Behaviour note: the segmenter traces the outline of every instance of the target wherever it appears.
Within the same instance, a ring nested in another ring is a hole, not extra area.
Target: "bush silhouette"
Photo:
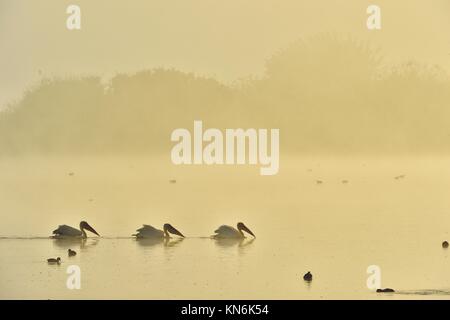
[[[388,153],[447,152],[450,147],[446,142],[450,135],[450,82],[447,75],[441,69],[412,62],[391,66],[385,64],[380,53],[369,46],[354,39],[325,34],[295,43],[267,59],[265,75],[259,79],[250,78],[237,85],[227,86],[211,78],[205,78],[175,70],[157,69],[144,71],[131,75],[116,75],[106,91],[100,79],[94,77],[55,79],[47,79],[25,93],[23,99],[0,114],[0,147],[3,154],[46,153],[63,154],[81,154],[152,153],[166,151],[171,147],[170,134],[174,128],[192,126],[193,120],[203,120],[204,126],[221,128],[281,128],[281,152],[320,153]]]

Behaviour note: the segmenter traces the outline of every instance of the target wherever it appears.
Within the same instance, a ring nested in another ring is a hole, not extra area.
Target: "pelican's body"
[[[245,237],[244,234],[235,228],[231,226],[225,225],[223,225],[218,228],[218,229],[214,231],[216,233],[215,237],[218,238],[243,238]]]
[[[99,236],[99,235],[87,222],[83,221],[81,222],[80,223],[80,229],[77,229],[73,227],[66,225],[61,225],[55,230],[53,232],[54,235],[53,238],[87,238],[87,235],[85,230],[87,230]]]
[[[256,237],[255,236],[252,231],[251,231],[242,223],[241,222],[237,224],[237,229],[231,226],[225,225],[220,226],[217,230],[213,231],[216,233],[212,237],[216,239],[241,239],[245,238],[245,236],[243,232],[244,231],[250,234],[254,237]]]
[[[177,235],[181,237],[184,237],[184,235],[172,226],[169,224],[164,224],[163,229],[164,230],[160,230],[153,227],[154,226],[144,224],[141,228],[137,229],[137,233],[132,235],[136,237],[137,238],[142,238],[159,239],[170,238],[169,232],[170,233]]]

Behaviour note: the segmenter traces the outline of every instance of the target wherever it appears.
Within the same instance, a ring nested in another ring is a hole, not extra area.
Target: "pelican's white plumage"
[[[80,237],[82,236],[82,232],[80,230],[70,226],[66,225],[60,225],[57,229],[53,231],[53,234],[58,235],[62,235],[76,237]]]
[[[243,238],[244,236],[235,228],[231,226],[225,225],[223,225],[218,228],[218,229],[213,232],[215,232],[217,237],[230,238]]]
[[[137,229],[137,233],[132,236],[136,236],[136,238],[163,238],[164,236],[164,231],[157,229],[154,227],[153,226],[144,224],[141,228]]]
[[[214,231],[215,233],[216,234],[211,237],[218,239],[222,239],[221,238],[225,239],[227,238],[232,239],[241,238],[245,238],[245,234],[241,231],[244,231],[250,234],[254,237],[256,237],[255,236],[252,231],[248,228],[241,222],[240,221],[237,225],[237,229],[231,226],[225,225],[221,225],[218,229]]]
[[[144,224],[141,228],[137,229],[137,233],[132,235],[136,237],[137,238],[151,238],[155,239],[162,238],[170,238],[169,233],[171,233],[177,235],[181,237],[184,237],[184,235],[172,226],[169,224],[164,224],[163,229],[163,230],[156,229],[156,228],[150,225],[148,225]]]
[[[57,229],[53,231],[54,236],[52,237],[57,238],[86,238],[87,236],[85,230],[87,230],[99,236],[99,234],[86,222],[81,220],[80,225],[80,229],[77,229],[73,227],[66,225],[60,225]]]

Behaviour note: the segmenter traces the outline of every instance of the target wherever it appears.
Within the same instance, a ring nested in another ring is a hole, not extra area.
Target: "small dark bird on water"
[[[61,262],[61,258],[59,257],[58,256],[55,260],[55,258],[51,258],[47,259],[48,264],[58,264],[58,266]]]
[[[303,277],[304,280],[308,282],[312,281],[313,276],[312,275],[309,270]]]
[[[176,179],[173,179],[169,180],[169,183],[174,184],[177,182]]]
[[[316,180],[317,185],[318,184],[322,184],[324,182],[321,180]]]
[[[449,247],[449,243],[447,241],[443,241],[445,242],[442,242],[442,247],[444,248],[448,248]]]
[[[76,251],[69,249],[68,250],[68,255],[69,257],[74,256],[77,254]]]
[[[379,293],[391,293],[395,292],[395,290],[390,288],[387,288],[383,289],[377,289],[376,292]]]
[[[405,178],[405,175],[400,175],[393,178],[397,180]]]

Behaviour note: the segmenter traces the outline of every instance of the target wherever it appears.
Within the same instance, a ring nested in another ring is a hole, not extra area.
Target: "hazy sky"
[[[216,77],[220,80],[230,82],[237,78],[263,74],[265,60],[273,53],[298,39],[324,32],[332,32],[352,35],[380,47],[388,61],[396,62],[411,59],[440,65],[450,71],[450,1],[446,0],[377,0],[373,1],[357,0],[308,0],[244,0],[189,0],[129,0],[70,0],[0,0],[0,105],[20,96],[24,89],[43,76],[75,74],[97,74],[108,77],[117,72],[131,72],[146,68],[164,66]],[[369,4],[378,4],[382,10],[382,31],[369,31],[366,27],[366,9]],[[82,30],[70,31],[66,29],[66,9],[69,4],[78,4],[82,11]]]

